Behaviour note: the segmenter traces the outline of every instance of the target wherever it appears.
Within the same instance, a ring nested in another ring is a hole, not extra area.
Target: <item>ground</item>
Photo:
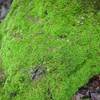
[[[2,61],[2,66],[5,73],[5,79],[2,84],[0,88],[0,99],[3,100],[71,100],[72,96],[78,89],[81,86],[88,81],[89,78],[98,73],[100,73],[100,42],[100,13],[94,3],[90,3],[85,1],[81,3],[81,0],[30,0],[14,0],[9,13],[2,23],[0,24],[1,44],[1,48],[0,52]]]

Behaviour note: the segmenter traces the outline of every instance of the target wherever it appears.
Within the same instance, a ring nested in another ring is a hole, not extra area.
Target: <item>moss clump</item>
[[[98,11],[94,16],[94,14],[92,6],[88,7],[87,12],[84,13],[84,9],[83,9],[81,4],[81,0],[34,0],[15,0],[13,2],[11,10],[7,17],[1,25],[2,27],[0,30],[2,36],[3,36],[2,40],[1,53],[4,68],[6,75],[6,80],[1,93],[0,99],[3,100],[71,100],[71,97],[80,86],[84,84],[87,80],[95,74],[100,73],[100,34],[100,27],[99,29],[100,23],[97,21],[100,15]],[[45,74],[40,78],[36,80],[31,80],[31,69],[37,68],[35,66],[41,66],[46,69]]]

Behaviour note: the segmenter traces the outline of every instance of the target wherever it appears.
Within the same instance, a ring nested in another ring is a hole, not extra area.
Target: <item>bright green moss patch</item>
[[[11,10],[7,17],[2,24],[0,31],[3,36],[2,40],[1,53],[4,67],[6,75],[6,80],[1,93],[0,99],[3,100],[71,100],[72,96],[78,88],[86,82],[87,82],[89,78],[98,73],[100,73],[100,34],[100,24],[98,21],[100,15],[98,11],[94,16],[94,9],[90,4],[85,13],[81,4],[81,0],[43,0],[45,1],[39,0],[32,1],[26,0],[14,0]],[[46,69],[46,73],[40,78],[36,80],[32,80],[31,74],[31,70],[37,66],[41,66]]]

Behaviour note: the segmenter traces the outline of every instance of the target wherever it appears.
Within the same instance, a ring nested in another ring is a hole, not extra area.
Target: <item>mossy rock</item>
[[[87,8],[87,12],[84,12],[84,9],[81,4],[81,0],[14,0],[10,11],[6,18],[0,25],[0,32],[2,37],[1,40],[1,55],[6,76],[6,80],[4,84],[0,93],[0,99],[3,100],[71,100],[72,96],[77,90],[81,86],[87,82],[89,78],[96,74],[100,73],[100,26],[99,19],[100,13],[98,12],[94,13],[94,9],[91,5]],[[31,70],[39,66],[46,69],[43,75],[39,74],[40,77],[33,80],[31,74]]]

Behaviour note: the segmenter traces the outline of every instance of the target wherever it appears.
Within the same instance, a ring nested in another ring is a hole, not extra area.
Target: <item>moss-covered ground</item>
[[[98,10],[100,4],[96,5],[90,0],[82,2],[82,0],[14,0],[9,13],[2,23],[0,24],[1,46],[1,51],[2,66],[5,73],[5,79],[0,87],[0,100],[71,100],[72,95],[76,92],[78,88],[88,81],[89,78],[98,73],[100,73],[100,13]],[[45,68],[46,70],[45,74],[41,77],[35,80],[32,80],[31,75],[31,70],[38,66]]]

